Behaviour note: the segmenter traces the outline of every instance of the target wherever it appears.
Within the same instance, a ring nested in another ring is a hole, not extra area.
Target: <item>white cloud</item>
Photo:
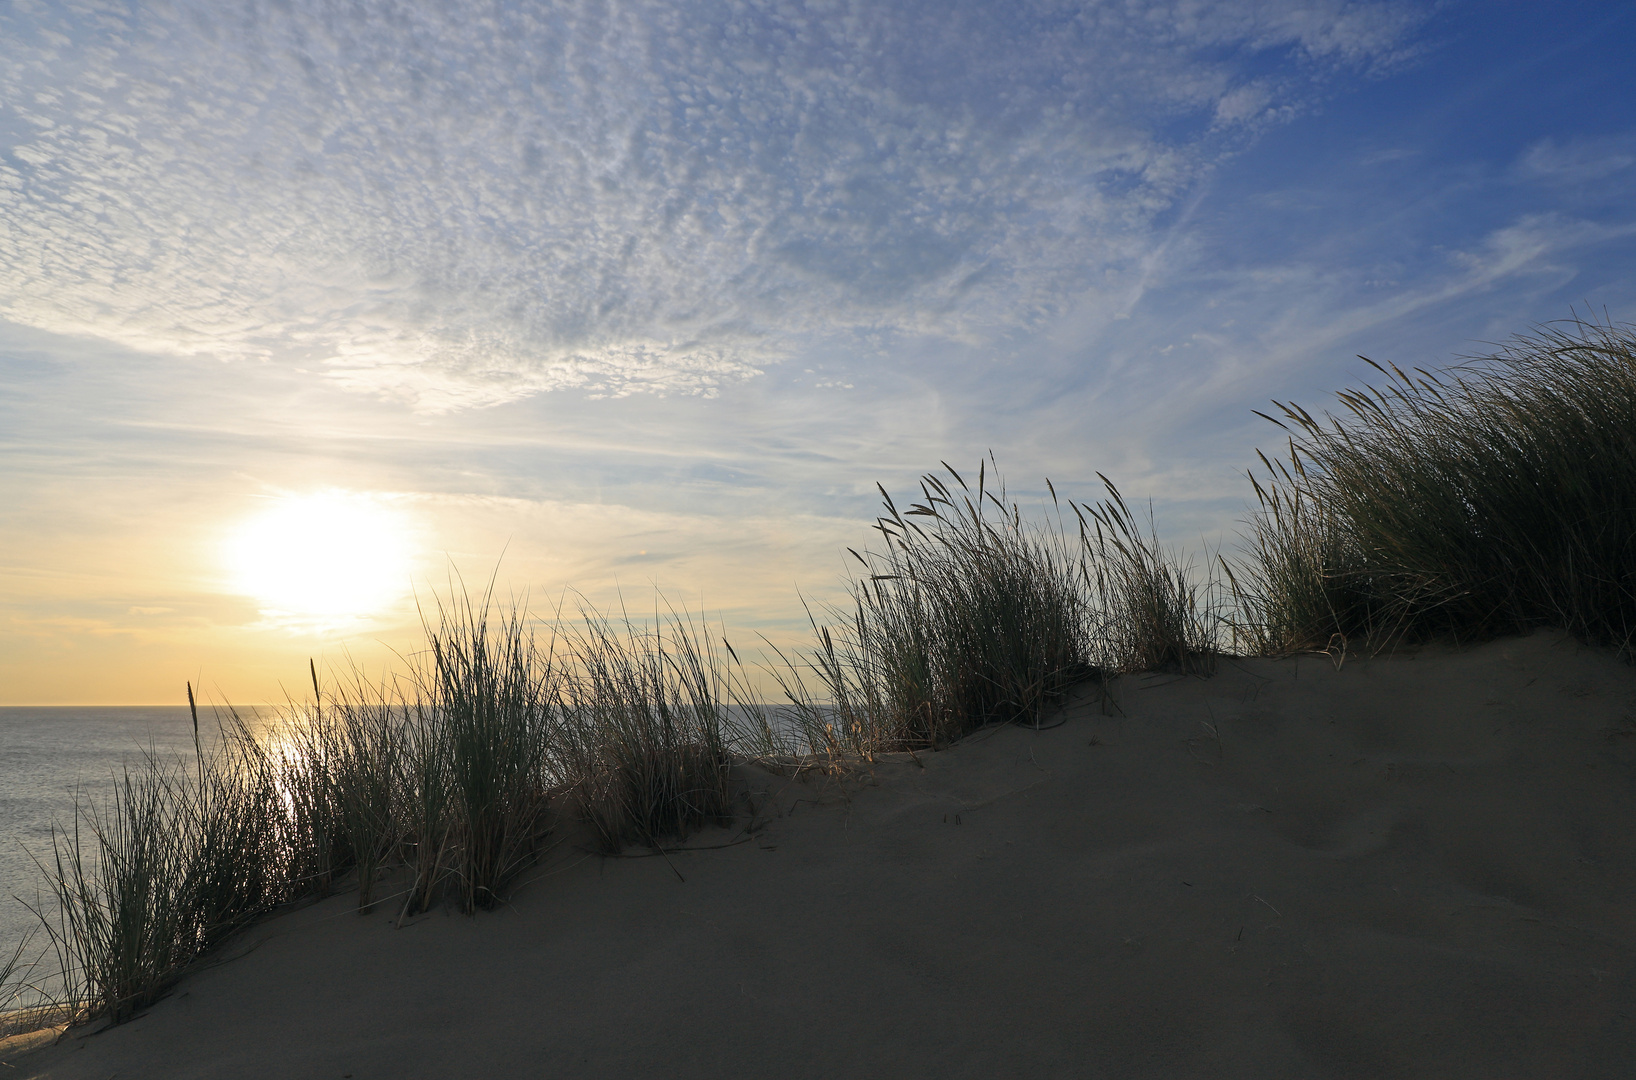
[[[1627,133],[1616,136],[1571,139],[1560,143],[1551,137],[1535,142],[1521,156],[1516,165],[1516,174],[1525,179],[1560,184],[1581,184],[1603,180],[1636,167],[1636,136]]]
[[[798,336],[860,332],[933,335],[972,343],[1038,323],[1090,291],[1142,274],[1154,223],[1235,142],[1234,129],[1298,110],[1335,65],[1380,65],[1401,54],[1415,11],[1387,3],[928,4],[620,3],[396,3],[344,9],[298,0],[287,4],[182,2],[133,14],[110,4],[73,14],[16,6],[0,25],[0,148],[0,317],[56,332],[91,333],[135,348],[321,365],[340,384],[434,409],[485,405],[551,389],[708,394],[777,360]]]
[[[1250,122],[1265,115],[1274,94],[1264,82],[1256,81],[1236,88],[1223,95],[1216,103],[1215,118],[1218,124],[1229,124]]]

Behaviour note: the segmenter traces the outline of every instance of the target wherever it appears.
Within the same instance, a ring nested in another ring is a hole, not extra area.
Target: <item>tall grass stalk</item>
[[[238,713],[230,709],[218,721],[217,743],[209,752],[199,745],[194,764],[196,797],[182,803],[191,813],[183,822],[183,836],[189,856],[189,890],[184,903],[198,928],[192,943],[196,952],[208,949],[224,937],[304,890],[299,864],[289,856],[292,848],[291,824],[278,763],[266,741],[249,727]]]
[[[401,837],[401,851],[410,879],[400,917],[424,912],[432,906],[448,871],[455,840],[455,826],[452,818],[449,733],[435,708],[417,699],[405,708],[396,785],[396,819]]]
[[[1262,510],[1252,522],[1252,558],[1234,573],[1245,641],[1256,652],[1273,653],[1325,646],[1336,638],[1386,642],[1442,635],[1471,639],[1559,624],[1583,639],[1630,652],[1636,629],[1636,328],[1576,320],[1514,338],[1494,353],[1441,374],[1374,364],[1384,383],[1341,392],[1342,415],[1317,418],[1295,404],[1281,404],[1276,422],[1290,432],[1287,460],[1265,461],[1269,474],[1255,483]]]
[[[1079,559],[1062,530],[1039,529],[1005,501],[1004,488],[990,489],[986,462],[980,465],[975,489],[947,465],[948,481],[932,473],[921,478],[921,499],[902,512],[882,487],[884,513],[875,524],[885,542],[883,553],[852,554],[867,571],[853,582],[850,618],[819,628],[811,664],[828,696],[832,716],[815,735],[820,744],[855,753],[938,748],[989,722],[1036,718],[1047,701],[1070,680],[1091,672],[1090,610],[1080,583]],[[821,717],[808,710],[809,727]]]
[[[51,949],[35,952],[31,947],[37,939],[37,932],[30,931],[23,936],[8,953],[0,952],[0,1039],[64,1022],[72,1017],[72,1011],[65,1008],[58,993],[36,976]]]

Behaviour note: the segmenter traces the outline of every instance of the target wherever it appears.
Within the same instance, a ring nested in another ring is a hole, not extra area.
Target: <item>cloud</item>
[[[1530,145],[1517,161],[1515,171],[1522,179],[1561,185],[1580,185],[1608,179],[1636,167],[1636,135],[1626,133],[1615,136],[1570,139],[1559,143],[1556,139],[1547,138]]]
[[[1382,65],[1404,55],[1417,10],[1393,3],[1093,4],[667,2],[583,3],[208,4],[187,0],[152,9],[13,7],[0,29],[0,317],[55,332],[89,333],[147,351],[257,358],[319,367],[341,385],[433,410],[487,405],[549,390],[707,395],[776,363],[803,335],[922,334],[975,343],[1037,325],[1111,281],[1141,273],[1155,222],[1252,128],[1302,109],[1333,72]]]

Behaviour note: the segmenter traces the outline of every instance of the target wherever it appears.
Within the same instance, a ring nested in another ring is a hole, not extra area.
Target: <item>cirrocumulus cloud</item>
[[[330,4],[179,0],[164,6],[14,4],[0,21],[0,317],[56,332],[96,335],[147,351],[211,354],[311,366],[347,386],[436,410],[498,403],[541,391],[704,393],[756,373],[805,337],[852,334],[941,336],[978,343],[1040,323],[1134,270],[1164,217],[1202,174],[1258,128],[1309,107],[1335,72],[1366,72],[1395,62],[1420,16],[1402,4],[1370,2],[906,3],[673,0]]]

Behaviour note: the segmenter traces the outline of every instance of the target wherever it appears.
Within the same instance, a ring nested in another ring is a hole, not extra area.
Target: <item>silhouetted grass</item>
[[[1085,565],[1097,614],[1094,639],[1101,668],[1111,674],[1166,670],[1189,674],[1212,673],[1219,645],[1220,620],[1208,595],[1215,583],[1199,583],[1188,566],[1161,545],[1151,517],[1144,533],[1113,483],[1103,475],[1107,496],[1100,503],[1076,505],[1085,552]]]
[[[57,903],[56,917],[42,920],[57,954],[68,1000],[89,1013],[121,1021],[156,998],[195,957],[300,889],[291,876],[289,820],[272,758],[236,715],[229,714],[211,751],[200,748],[194,768],[151,752],[126,766],[103,805],[77,799],[71,824],[54,830],[51,862],[43,867]]]
[[[556,623],[543,643],[525,612],[453,590],[423,623],[426,644],[403,679],[371,682],[355,670],[326,687],[311,664],[312,703],[291,706],[278,726],[257,736],[229,712],[209,750],[198,739],[192,763],[148,757],[128,768],[106,805],[79,804],[46,867],[59,917],[48,927],[75,1007],[119,1022],[154,999],[202,952],[251,920],[292,901],[355,885],[360,913],[379,902],[382,881],[399,883],[400,918],[450,898],[467,912],[499,903],[509,882],[534,860],[560,812],[582,818],[605,853],[632,842],[653,846],[733,815],[732,765],[747,756],[798,768],[886,750],[938,748],[987,723],[1034,720],[1073,680],[1150,664],[1189,667],[1208,651],[1187,576],[1135,523],[1115,490],[1099,505],[1071,505],[1078,529],[1030,521],[992,485],[984,464],[972,490],[958,473],[923,479],[922,500],[900,514],[889,496],[877,526],[886,541],[884,554],[856,556],[870,572],[853,583],[853,607],[840,630],[818,627],[818,648],[784,669],[790,702],[781,715],[755,702],[742,662],[725,639],[701,620],[670,610],[643,624],[584,611],[578,624]],[[808,694],[801,671],[817,674],[818,695]]]
[[[438,729],[427,744],[443,751],[439,791],[407,791],[402,802],[423,811],[439,804],[447,814],[446,822],[415,843],[441,844],[465,911],[495,906],[506,883],[531,860],[548,827],[547,811],[552,787],[561,782],[558,702],[561,673],[552,650],[537,647],[529,621],[521,610],[495,611],[488,593],[474,606],[464,594],[438,606],[438,623],[426,627],[428,661],[419,676],[418,697],[423,713]],[[432,779],[423,760],[414,775]]]
[[[314,695],[312,708],[301,710],[296,722],[286,724],[277,739],[284,753],[279,785],[289,798],[295,837],[292,859],[298,866],[295,876],[310,883],[315,894],[326,895],[338,874],[356,873],[360,913],[373,909],[375,884],[383,867],[402,840],[395,805],[409,709],[389,685],[372,685],[358,673],[325,695],[314,667],[309,666]]]
[[[453,858],[457,840],[453,812],[449,761],[452,754],[450,734],[434,706],[416,699],[405,710],[400,753],[396,757],[398,765],[395,822],[400,832],[400,853],[409,878],[400,917],[423,912],[433,906]]]
[[[582,629],[536,642],[533,621],[519,608],[501,609],[487,592],[475,603],[461,593],[438,603],[406,681],[369,682],[357,672],[327,688],[310,665],[314,701],[290,707],[280,724],[257,736],[229,710],[209,746],[198,739],[192,761],[149,754],[127,766],[105,803],[77,802],[71,821],[55,831],[52,856],[42,864],[56,910],[40,912],[61,969],[65,1000],[77,1015],[124,1020],[160,995],[195,958],[244,924],[293,900],[326,895],[344,881],[357,887],[359,912],[371,910],[387,872],[399,870],[401,916],[420,912],[447,897],[468,912],[495,905],[551,832],[554,804],[587,820],[604,852],[632,841],[651,845],[732,814],[728,776],[736,746],[767,753],[779,746],[763,711],[749,703],[738,657],[719,653],[704,623],[675,613],[648,628],[589,614]],[[0,988],[21,963],[16,959],[0,971]]]
[[[198,745],[192,799],[183,803],[192,811],[181,827],[189,858],[189,888],[184,901],[198,930],[188,945],[199,952],[305,889],[298,864],[290,856],[292,842],[285,787],[268,743],[231,709],[217,721],[217,741],[210,751]]]
[[[48,995],[42,992],[32,978],[45,954],[32,955],[31,948],[37,937],[31,931],[15,944],[9,953],[0,952],[0,1039],[46,1026],[55,1019]]]
[[[930,473],[921,479],[921,499],[902,512],[882,487],[885,514],[876,520],[886,550],[853,556],[867,571],[852,581],[852,605],[813,619],[816,643],[776,673],[808,747],[832,757],[943,747],[986,723],[1032,721],[1074,681],[1165,666],[1204,671],[1214,650],[1213,628],[1185,567],[1140,529],[1111,482],[1101,504],[1071,504],[1078,532],[1065,528],[1060,513],[1035,522],[1006,500],[1003,483],[990,484],[986,462],[979,466],[975,490],[945,462],[948,480]]]
[[[18,941],[9,956],[0,953],[0,1015],[12,1008],[16,998],[22,991],[28,966],[23,960],[33,939],[31,934]]]
[[[565,644],[574,664],[559,696],[577,810],[592,827],[604,851],[616,851],[627,842],[655,845],[662,836],[682,837],[700,824],[723,821],[731,815],[732,796],[728,780],[736,738],[734,710],[747,705],[744,679],[735,672],[736,657],[722,657],[715,648],[707,625],[673,612],[663,618],[657,613],[646,627],[589,613]]]
[[[1252,524],[1252,560],[1235,574],[1244,638],[1251,651],[1276,654],[1350,639],[1381,644],[1440,636],[1473,639],[1558,625],[1587,641],[1615,646],[1628,654],[1636,628],[1636,335],[1631,328],[1576,321],[1515,338],[1497,352],[1440,375],[1377,365],[1385,384],[1340,393],[1344,414],[1319,420],[1294,404],[1281,405],[1282,425],[1290,431],[1287,461],[1264,460],[1270,475],[1255,485],[1262,509]]]
[[[884,540],[884,551],[852,554],[866,571],[852,582],[852,608],[829,611],[829,625],[814,624],[816,644],[798,663],[787,665],[784,689],[809,745],[832,756],[938,748],[987,723],[1035,717],[1066,683],[1092,673],[1091,617],[1076,547],[1062,530],[1037,527],[1004,501],[1004,489],[989,490],[986,462],[979,469],[975,490],[945,464],[951,483],[932,473],[921,478],[921,500],[901,512],[883,487],[884,513],[875,523]],[[802,676],[802,667],[817,679],[816,695]]]

